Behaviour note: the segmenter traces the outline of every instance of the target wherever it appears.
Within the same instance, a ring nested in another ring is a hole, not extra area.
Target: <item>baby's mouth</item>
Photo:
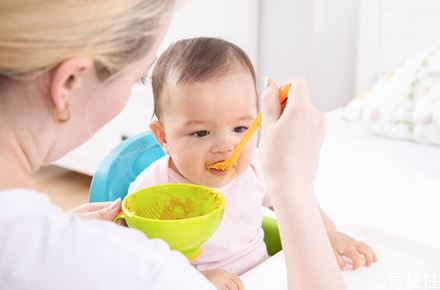
[[[208,166],[206,166],[206,168],[210,173],[215,175],[218,176],[225,176],[229,174],[233,170],[231,169],[227,170],[223,170],[212,168],[208,168]]]
[[[217,176],[222,176],[229,175],[229,172],[232,170],[223,170],[211,168],[212,169],[208,169],[211,173]]]

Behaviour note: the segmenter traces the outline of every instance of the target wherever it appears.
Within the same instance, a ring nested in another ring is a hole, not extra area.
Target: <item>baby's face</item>
[[[256,148],[257,138],[255,134],[246,146],[239,157],[235,168],[227,172],[220,171],[206,168],[210,164],[224,160],[229,157],[252,121],[257,116],[257,98],[252,77],[248,72],[239,72],[226,76],[207,81],[184,84],[176,84],[172,81],[167,85],[162,102],[161,118],[168,150],[171,157],[171,167],[187,179],[194,183],[212,187],[221,187],[243,172],[250,163]]]

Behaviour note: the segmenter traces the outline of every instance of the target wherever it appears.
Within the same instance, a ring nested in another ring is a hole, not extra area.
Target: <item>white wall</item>
[[[319,109],[327,111],[346,104],[355,94],[357,42],[357,31],[359,0],[305,0],[260,0],[259,17],[258,75],[261,83],[265,75],[269,75],[279,82],[286,80],[292,77],[303,77],[308,81],[313,101]]]
[[[362,91],[377,79],[382,77],[400,65],[412,56],[429,47],[440,44],[440,1],[436,0],[361,0],[361,10],[359,25],[358,59],[357,76],[357,90]]]
[[[270,76],[280,83],[294,76],[300,76],[308,79],[310,43],[310,39],[312,7],[312,1],[294,0],[260,0],[260,4],[258,22],[259,22],[258,57],[258,75],[261,86],[264,76]]]
[[[219,37],[232,42],[238,45],[246,51],[253,62],[257,62],[257,38],[258,34],[257,27],[257,17],[258,1],[254,0],[179,0],[177,4],[168,32],[159,49],[159,53],[172,43],[183,38],[198,36],[204,36]]]

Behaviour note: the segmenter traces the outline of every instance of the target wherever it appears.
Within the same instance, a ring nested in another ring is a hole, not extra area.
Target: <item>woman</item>
[[[38,168],[59,158],[86,141],[95,132],[119,113],[127,102],[132,84],[145,75],[155,58],[157,48],[166,30],[174,0],[148,0],[52,1],[48,0],[32,1],[17,0],[0,2],[0,247],[0,284],[2,289],[213,289],[217,281],[208,275],[207,279],[192,268],[182,255],[169,249],[165,243],[146,239],[142,234],[98,219],[111,220],[120,209],[120,202],[86,205],[72,211],[73,215],[66,215],[33,188],[31,176]],[[261,152],[271,198],[278,214],[280,230],[285,251],[290,289],[344,289],[343,283],[323,228],[313,192],[313,186],[324,129],[323,116],[309,103],[307,88],[301,81],[294,82],[286,109],[282,115],[277,99],[278,86],[272,81],[267,79],[263,105],[264,120]],[[239,290],[243,287],[237,277],[227,277],[229,282],[220,287]]]

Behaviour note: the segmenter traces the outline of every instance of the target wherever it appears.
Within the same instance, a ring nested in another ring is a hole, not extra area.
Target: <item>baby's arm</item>
[[[327,232],[332,231],[333,231],[337,230],[336,226],[330,218],[320,206],[319,208],[320,212],[325,228]]]
[[[352,263],[352,269],[355,270],[361,266],[361,256],[364,256],[365,260],[365,265],[370,266],[373,262],[377,262],[377,259],[374,250],[368,245],[360,241],[358,241],[350,236],[338,231],[334,223],[324,211],[320,207],[320,213],[336,258],[339,265],[341,269],[345,269],[346,264],[343,258],[344,256],[349,259]]]

